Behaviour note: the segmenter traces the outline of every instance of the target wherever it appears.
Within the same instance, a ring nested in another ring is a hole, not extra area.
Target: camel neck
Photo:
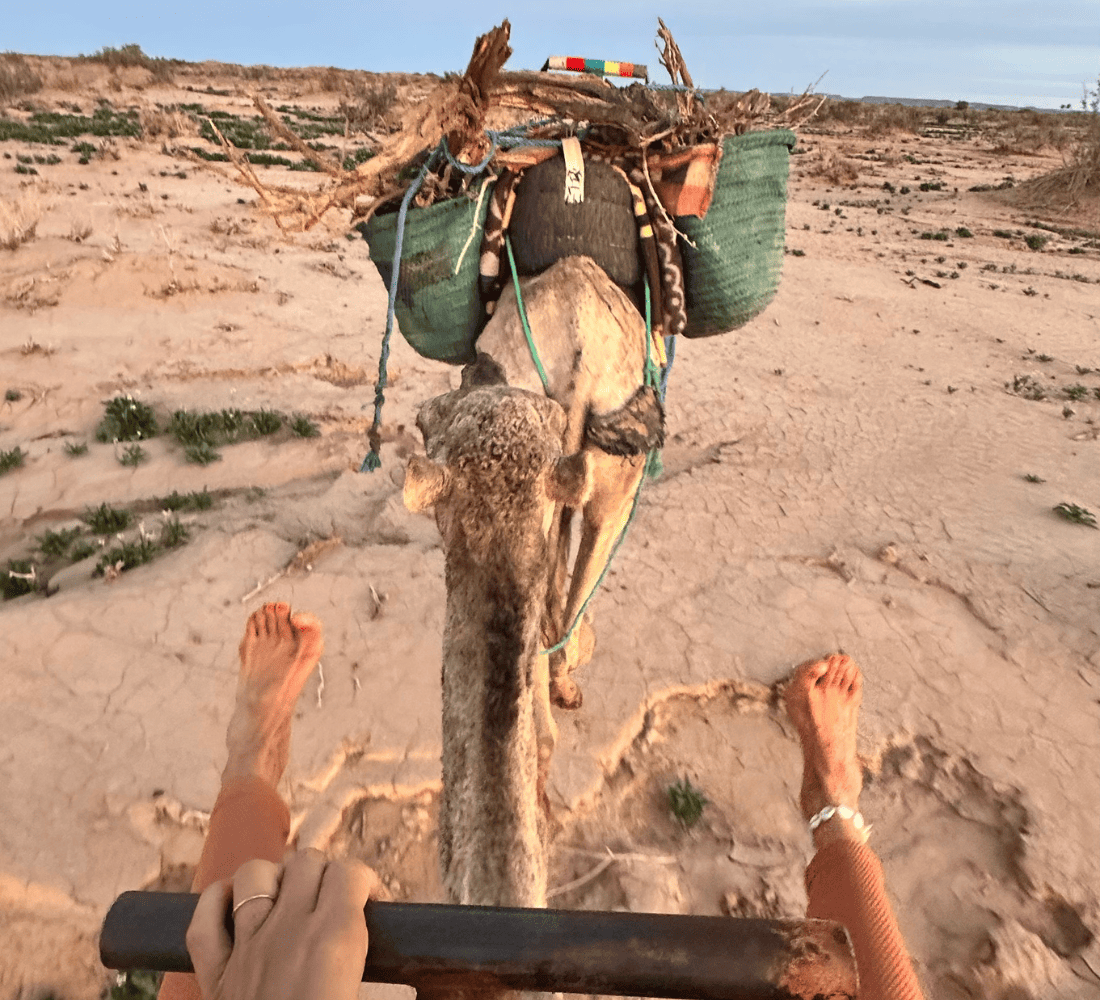
[[[543,819],[536,794],[538,755],[533,688],[540,638],[539,629],[547,582],[539,573],[522,581],[504,552],[496,552],[490,562],[477,565],[456,555],[447,557],[447,609],[442,668],[443,734],[443,797],[440,820],[441,859],[445,884],[453,902],[477,905],[545,907],[545,865]]]

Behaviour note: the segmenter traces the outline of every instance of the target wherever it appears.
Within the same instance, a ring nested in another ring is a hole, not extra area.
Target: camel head
[[[433,508],[448,551],[456,544],[476,560],[504,550],[528,550],[545,540],[556,504],[582,505],[592,489],[588,461],[583,453],[563,457],[560,450],[567,417],[559,404],[545,396],[506,385],[500,367],[485,353],[463,371],[462,387],[424,403],[416,420],[425,442],[427,457],[412,456],[407,467],[404,489],[405,507],[415,512]]]

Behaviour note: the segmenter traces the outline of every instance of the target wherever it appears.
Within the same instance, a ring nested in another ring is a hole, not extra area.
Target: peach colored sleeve
[[[200,892],[213,882],[231,877],[245,861],[260,858],[280,863],[286,850],[290,824],[289,809],[271,785],[259,778],[230,779],[223,786],[213,809],[208,833],[192,885],[192,892]],[[166,973],[158,995],[159,1000],[201,1000],[201,994],[193,974]]]
[[[859,1000],[923,1000],[923,995],[886,894],[882,866],[874,853],[868,846],[849,839],[837,839],[820,849],[807,867],[805,879],[809,901],[807,917],[833,920],[845,925],[852,939],[859,979]]]

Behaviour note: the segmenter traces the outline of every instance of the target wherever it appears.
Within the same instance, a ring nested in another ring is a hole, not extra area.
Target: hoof
[[[581,690],[575,682],[567,678],[551,680],[550,689],[551,701],[558,707],[569,710],[577,710],[582,706],[583,698]]]

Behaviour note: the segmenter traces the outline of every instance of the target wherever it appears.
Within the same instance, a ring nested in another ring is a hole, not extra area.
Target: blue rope
[[[464,164],[453,157],[445,136],[431,153],[414,181],[406,191],[398,213],[389,292],[386,324],[381,347],[378,378],[375,385],[374,416],[368,435],[370,450],[360,466],[360,472],[372,472],[381,467],[380,448],[381,413],[385,399],[384,393],[387,383],[387,367],[390,341],[395,319],[395,308],[407,212],[412,199],[423,183],[428,173],[439,161],[441,152],[450,164],[466,174],[478,174],[484,171],[499,148],[513,148],[520,145],[537,145],[560,146],[560,140],[528,139],[522,133],[531,128],[551,123],[554,119],[547,119],[536,123],[523,125],[500,131],[487,130],[492,148],[482,162],[476,165]]]
[[[409,205],[436,161],[438,153],[438,148],[426,160],[417,177],[406,191],[398,213],[394,251],[388,301],[387,320],[381,347],[378,379],[375,386],[374,417],[368,436],[371,447],[360,468],[360,472],[373,471],[381,467],[380,450],[381,413],[385,399],[384,390],[387,384],[387,364],[389,353],[389,344],[393,328],[406,217]],[[445,138],[441,144],[446,144]]]

